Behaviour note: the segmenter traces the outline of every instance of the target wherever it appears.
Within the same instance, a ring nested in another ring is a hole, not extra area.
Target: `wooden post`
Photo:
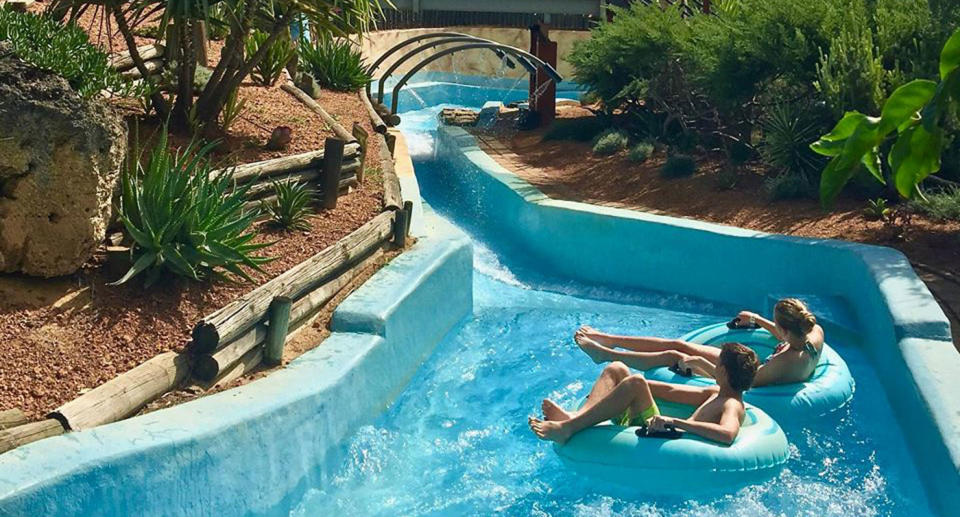
[[[290,297],[283,296],[279,296],[274,298],[270,305],[269,314],[269,324],[264,353],[264,362],[269,365],[273,366],[281,364],[283,355],[283,350],[288,332],[290,320],[290,314],[293,301]]]
[[[394,134],[388,132],[388,133],[384,134],[385,139],[387,144],[387,148],[389,152],[390,156],[393,156],[394,154],[396,142],[396,137]]]
[[[30,423],[7,429],[0,430],[0,454],[20,446],[48,437],[59,435],[64,433],[64,427],[60,422],[54,419],[47,419],[42,421]]]
[[[409,235],[409,232],[412,220],[413,210],[413,201],[405,201],[403,205],[403,210],[406,214],[406,227],[405,229],[406,235]]]
[[[29,423],[29,420],[21,410],[17,408],[0,411],[0,430],[15,427]]]
[[[324,156],[321,177],[321,182],[323,190],[322,208],[327,209],[331,209],[336,208],[337,204],[339,179],[342,166],[343,154],[345,143],[343,140],[336,138],[327,138],[324,147]]]
[[[192,37],[196,52],[196,56],[197,64],[206,67],[208,64],[208,41],[206,25],[204,21],[199,20],[192,23],[192,28],[193,32]]]
[[[359,157],[360,163],[360,167],[356,173],[357,181],[360,185],[363,183],[365,159],[368,147],[369,134],[362,126],[359,122],[354,122],[352,129],[352,133],[354,137],[360,145],[360,152]]]
[[[399,248],[405,247],[406,241],[407,215],[405,210],[401,209],[396,211],[396,218],[394,222],[393,235],[394,244]]]

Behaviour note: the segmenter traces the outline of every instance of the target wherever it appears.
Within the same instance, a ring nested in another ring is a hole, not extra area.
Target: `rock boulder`
[[[87,261],[103,238],[111,213],[111,200],[118,181],[120,167],[127,147],[127,128],[122,118],[101,102],[81,99],[63,78],[25,63],[14,55],[8,45],[0,42],[0,272],[21,272],[29,275],[49,277],[72,273]]]

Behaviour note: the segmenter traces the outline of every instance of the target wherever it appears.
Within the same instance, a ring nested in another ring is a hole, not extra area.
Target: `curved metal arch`
[[[391,76],[393,72],[409,59],[428,49],[447,44],[478,41],[496,43],[486,39],[468,35],[466,36],[447,37],[426,43],[415,48],[403,55],[390,66],[379,79],[377,94],[378,102],[383,103],[386,80]],[[513,56],[523,66],[529,70],[532,65],[524,57]],[[491,49],[496,55],[502,59],[506,58],[506,53],[498,49]],[[509,61],[508,66],[514,67],[513,63]]]
[[[391,113],[396,113],[398,105],[399,93],[400,88],[415,74],[430,63],[447,55],[464,50],[477,49],[498,49],[517,58],[525,58],[531,66],[530,73],[535,74],[537,66],[542,67],[552,80],[558,83],[562,80],[562,76],[550,65],[533,55],[520,49],[506,45],[498,44],[487,40],[475,43],[469,43],[440,51],[428,57],[419,63],[406,73],[394,87],[391,105]]]
[[[468,37],[481,39],[464,33],[454,32],[435,32],[412,37],[395,45],[382,54],[368,69],[369,72],[372,76],[382,63],[390,56],[401,49],[413,43],[428,39],[446,37]],[[367,95],[370,96],[370,82],[367,85]]]

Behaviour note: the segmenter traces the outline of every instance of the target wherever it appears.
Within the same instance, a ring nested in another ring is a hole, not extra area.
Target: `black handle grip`
[[[737,329],[747,329],[752,330],[761,329],[760,325],[756,323],[752,323],[742,324],[739,318],[734,318],[726,324],[728,328],[732,330]]]

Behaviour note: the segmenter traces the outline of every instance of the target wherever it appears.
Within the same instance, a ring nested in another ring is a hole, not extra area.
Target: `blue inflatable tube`
[[[778,420],[785,421],[816,417],[836,410],[843,406],[852,398],[854,390],[854,380],[846,364],[836,351],[824,344],[819,362],[811,378],[803,383],[767,386],[749,389],[744,396],[745,401],[761,408]],[[684,341],[718,347],[727,342],[738,342],[752,348],[763,361],[773,353],[778,343],[777,339],[764,329],[729,329],[726,324],[720,323],[697,330],[682,337]],[[707,386],[715,383],[713,379],[697,376],[685,377],[663,367],[649,370],[644,374],[648,379],[694,386]]]
[[[689,433],[678,439],[671,439],[636,436],[637,427],[626,427],[609,424],[598,425],[579,432],[563,445],[554,444],[555,450],[565,465],[579,473],[622,485],[640,493],[688,495],[694,493],[728,492],[749,484],[761,482],[776,475],[789,456],[788,442],[780,426],[759,408],[748,405],[744,420],[736,440],[729,446],[710,441]],[[661,414],[684,418],[689,417],[694,407],[657,400]]]

